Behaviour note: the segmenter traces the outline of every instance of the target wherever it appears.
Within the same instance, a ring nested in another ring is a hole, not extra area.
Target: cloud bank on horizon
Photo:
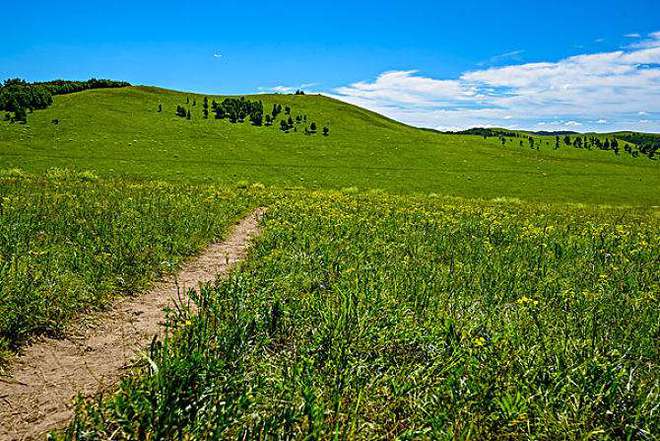
[[[638,40],[619,50],[573,56],[554,62],[540,62],[494,67],[466,72],[454,79],[437,79],[423,76],[416,70],[385,71],[372,81],[363,81],[337,88],[327,95],[373,110],[395,119],[412,125],[447,130],[455,130],[478,126],[544,130],[606,131],[625,130],[660,132],[660,32],[654,32],[643,38],[637,34],[627,34],[626,37]]]

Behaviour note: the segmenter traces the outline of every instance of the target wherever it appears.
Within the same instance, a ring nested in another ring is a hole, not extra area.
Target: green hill
[[[267,113],[275,103],[291,107],[293,118],[302,114],[318,125],[318,133],[307,137],[303,132],[305,123],[298,124],[295,132],[284,133],[278,126],[285,113],[280,114],[272,127],[255,127],[248,122],[232,124],[228,120],[202,119],[202,96],[149,87],[92,90],[54,97],[53,106],[30,114],[26,125],[0,122],[0,168],[17,168],[37,172],[53,167],[92,170],[103,176],[122,175],[147,178],[234,183],[242,180],[283,187],[340,188],[380,189],[403,193],[433,193],[482,198],[511,197],[534,200],[583,202],[613,204],[660,205],[660,170],[657,162],[644,157],[616,156],[610,151],[587,151],[565,146],[556,151],[551,137],[545,137],[538,152],[513,140],[503,145],[498,138],[444,134],[413,128],[360,108],[326,97],[315,95],[259,95],[246,98],[262,100]],[[191,111],[191,121],[174,115],[178,104]],[[329,126],[329,137],[322,136],[321,128]],[[221,102],[223,97],[208,97]]]

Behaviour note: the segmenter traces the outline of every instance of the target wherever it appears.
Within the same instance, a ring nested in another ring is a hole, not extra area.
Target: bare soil
[[[87,396],[111,389],[133,363],[138,353],[145,350],[153,338],[163,331],[164,309],[172,304],[189,289],[214,280],[228,272],[235,263],[245,257],[250,239],[259,233],[259,220],[263,213],[263,209],[258,209],[236,224],[225,241],[211,245],[200,254],[183,265],[179,273],[154,282],[150,290],[140,296],[120,299],[107,311],[93,316],[92,325],[82,327],[63,340],[39,339],[27,348],[12,362],[10,378],[0,378],[0,440],[16,440],[45,439],[46,432],[65,426],[73,414],[73,400],[79,394]]]

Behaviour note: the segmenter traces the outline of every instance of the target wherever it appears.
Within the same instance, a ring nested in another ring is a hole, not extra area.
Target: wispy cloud
[[[631,44],[627,46],[627,49],[638,49],[653,48],[660,47],[660,31],[658,32],[654,32],[649,34],[647,38],[643,39],[642,40]]]
[[[456,78],[438,79],[425,76],[414,70],[384,72],[372,81],[363,81],[335,89],[331,95],[385,114],[389,116],[414,125],[447,129],[481,126],[533,127],[542,121],[549,127],[580,127],[586,129],[634,129],[641,126],[638,113],[640,109],[649,114],[642,126],[646,130],[660,131],[660,32],[651,34],[643,41],[646,45],[616,51],[585,54],[554,61],[508,65],[465,72]]]
[[[526,50],[514,50],[501,54],[495,55],[484,61],[477,63],[478,66],[485,66],[496,65],[505,62],[510,62],[512,61],[519,62],[523,59],[522,55]]]
[[[625,34],[624,37],[629,38],[641,38],[641,35],[638,33],[627,33],[629,34]]]
[[[214,53],[213,56],[214,58],[218,59],[223,57],[224,56],[220,53]]]

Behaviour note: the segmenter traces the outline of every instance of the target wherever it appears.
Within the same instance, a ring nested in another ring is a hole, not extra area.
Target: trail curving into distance
[[[226,240],[212,244],[199,255],[186,262],[178,273],[155,282],[149,291],[137,297],[120,299],[109,311],[97,315],[94,327],[84,329],[78,334],[62,340],[42,339],[27,347],[11,366],[11,378],[0,377],[0,440],[19,440],[44,439],[47,431],[63,427],[73,415],[73,399],[78,393],[87,396],[112,388],[125,372],[137,353],[147,347],[155,335],[161,333],[164,315],[163,309],[172,304],[179,294],[227,274],[234,264],[245,257],[251,239],[261,231],[258,225],[265,209],[259,208],[244,218],[234,226]]]

